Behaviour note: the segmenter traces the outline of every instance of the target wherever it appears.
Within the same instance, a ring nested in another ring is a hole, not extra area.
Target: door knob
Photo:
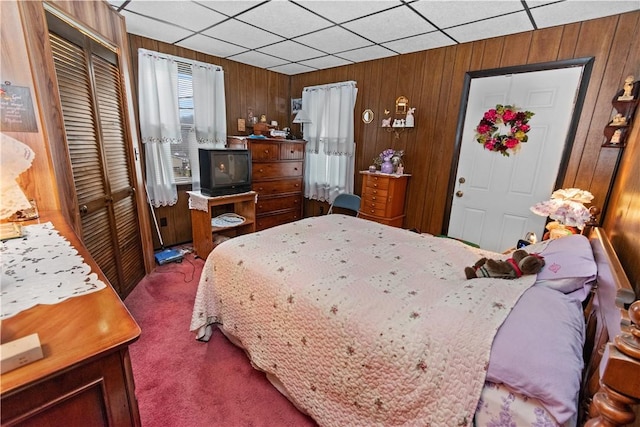
[[[460,177],[459,179],[459,183],[465,183],[466,181],[467,180],[463,177]]]
[[[456,192],[456,196],[458,197],[462,197],[463,196],[463,192],[459,190]]]
[[[81,214],[86,214],[88,211],[88,207],[86,205],[82,205],[79,209]]]

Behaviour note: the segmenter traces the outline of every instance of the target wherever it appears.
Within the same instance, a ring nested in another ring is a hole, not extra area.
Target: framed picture
[[[291,113],[294,114],[298,113],[302,108],[302,98],[292,98],[291,101]]]

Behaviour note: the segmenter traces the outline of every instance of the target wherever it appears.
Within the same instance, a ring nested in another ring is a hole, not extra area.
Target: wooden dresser
[[[41,222],[51,221],[55,227],[78,251],[97,276],[107,284],[106,288],[86,295],[73,297],[54,305],[38,305],[1,321],[1,338],[2,344],[38,332],[44,358],[0,375],[1,419],[2,426],[140,426],[140,418],[134,391],[134,381],[128,350],[128,346],[138,338],[141,332],[139,327],[87,251],[59,213],[41,213]]]
[[[305,140],[269,139],[253,139],[247,138],[246,143],[252,154],[252,190],[258,193],[258,201],[256,207],[256,231],[297,220],[303,218],[303,171]]]
[[[402,227],[405,214],[404,210],[406,191],[408,181],[410,174],[397,175],[391,174],[373,173],[366,171],[359,172],[363,177],[359,216],[379,223],[397,227]]]

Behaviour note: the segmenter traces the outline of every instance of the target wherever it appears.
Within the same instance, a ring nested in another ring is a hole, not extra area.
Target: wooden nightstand
[[[404,210],[405,197],[408,180],[411,175],[407,174],[398,175],[394,174],[386,174],[375,172],[361,171],[360,173],[363,177],[361,197],[362,198],[359,215],[362,218],[371,220],[379,223],[397,227],[402,227],[405,215]]]

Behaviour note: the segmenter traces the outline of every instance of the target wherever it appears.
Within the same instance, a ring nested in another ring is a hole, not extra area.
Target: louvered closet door
[[[82,223],[82,238],[89,251],[118,293],[123,299],[145,274],[134,191],[132,184],[131,163],[128,158],[123,122],[121,81],[115,54],[107,49],[48,15],[51,44],[63,111],[65,131]]]

